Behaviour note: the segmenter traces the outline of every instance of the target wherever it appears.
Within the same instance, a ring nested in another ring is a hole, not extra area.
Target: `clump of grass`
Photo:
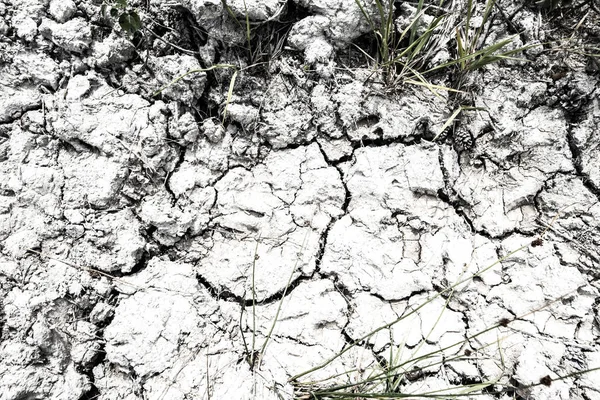
[[[513,55],[520,53],[533,46],[525,46],[510,50],[504,50],[504,48],[510,45],[519,35],[514,35],[487,46],[483,45],[484,38],[483,33],[489,23],[491,14],[495,4],[495,0],[487,0],[480,25],[474,29],[471,28],[471,23],[473,19],[476,5],[472,0],[467,0],[466,7],[466,18],[463,25],[456,28],[457,61],[461,71],[471,71],[482,68],[484,66],[505,59],[514,59]]]
[[[287,31],[292,26],[288,23],[282,23],[278,19],[286,7],[285,3],[271,16],[267,19],[263,21],[252,21],[245,0],[243,1],[244,9],[243,16],[237,16],[226,0],[221,0],[223,8],[243,33],[246,44],[247,61],[250,66],[258,63],[265,58],[272,59],[280,52],[285,40],[285,35],[278,32],[283,26],[283,31]],[[262,42],[268,42],[268,47]],[[265,52],[265,47],[270,48]],[[265,33],[265,25],[268,32]],[[274,25],[280,25],[278,28]]]
[[[248,12],[245,0],[243,1],[244,7],[245,21],[245,25],[243,26],[231,8],[227,3],[226,0],[221,0],[223,7],[240,28],[240,29],[244,30],[248,53],[249,55],[249,60],[252,60],[253,56],[252,45],[252,29]]]
[[[419,34],[418,30],[425,14],[429,8],[424,6],[424,0],[419,0],[415,13],[407,27],[401,33],[396,29],[395,20],[395,8],[393,0],[386,2],[382,0],[375,0],[377,15],[371,15],[367,10],[363,0],[354,0],[374,33],[378,51],[376,62],[379,67],[383,68],[387,84],[409,83],[413,82],[430,83],[424,80],[420,71],[434,55],[439,31],[449,15],[443,14],[432,19],[423,32]]]
[[[484,45],[487,30],[491,22],[492,11],[495,5],[495,0],[487,0],[481,18],[481,22],[477,28],[472,29],[471,25],[475,15],[476,4],[471,0],[465,1],[466,15],[464,19],[456,17],[457,12],[444,11],[441,2],[434,6],[425,4],[424,0],[419,0],[414,13],[407,27],[401,32],[397,31],[394,23],[395,13],[394,1],[375,0],[377,12],[374,16],[368,12],[362,0],[354,0],[374,33],[377,45],[378,53],[376,61],[378,66],[384,70],[387,83],[394,85],[405,83],[422,85],[432,89],[460,90],[456,87],[450,88],[431,84],[430,77],[435,73],[443,71],[457,71],[464,73],[478,69],[500,60],[515,59],[513,56],[532,46],[524,46],[509,50],[506,48],[516,40],[517,34],[488,45]],[[430,65],[435,55],[451,40],[455,41],[456,55],[453,59],[434,65]],[[429,22],[422,28],[425,17],[429,11],[435,11]],[[453,39],[451,31],[456,31]]]

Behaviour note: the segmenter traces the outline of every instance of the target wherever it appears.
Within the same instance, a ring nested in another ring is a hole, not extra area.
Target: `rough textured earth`
[[[524,60],[501,60],[461,76],[461,94],[405,83],[391,84],[367,56],[376,43],[372,29],[354,0],[233,0],[129,1],[126,10],[140,14],[143,28],[134,34],[126,32],[113,17],[101,14],[101,0],[6,0],[0,4],[0,400],[55,399],[60,400],[308,399],[311,391],[362,380],[388,367],[391,353],[402,366],[395,392],[415,395],[482,382],[481,399],[600,400],[600,371],[578,374],[600,366],[600,61],[582,46],[600,47],[600,6],[593,1],[547,2],[499,1],[493,9],[487,43],[516,33],[515,46],[541,44],[517,56]],[[433,141],[461,99],[471,108]],[[396,25],[403,30],[413,6],[397,1]],[[457,75],[451,69],[434,77],[436,84],[456,87]],[[442,42],[435,60],[450,59],[457,50]],[[329,360],[330,364],[296,380],[289,379]],[[363,1],[364,11],[377,16],[375,1]],[[460,2],[442,2],[444,9],[460,13]],[[330,378],[309,389],[298,382]],[[368,390],[391,390],[383,383]],[[199,70],[169,84],[190,70]]]

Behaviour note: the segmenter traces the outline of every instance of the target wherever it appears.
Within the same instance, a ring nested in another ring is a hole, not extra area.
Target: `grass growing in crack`
[[[387,324],[383,325],[356,339],[349,345],[329,359],[313,368],[289,378],[296,386],[299,392],[306,394],[306,399],[343,398],[375,398],[408,397],[406,394],[391,392],[376,393],[377,386],[383,382],[387,382],[401,370],[406,370],[406,366],[443,353],[445,351],[462,344],[467,340],[475,338],[475,335],[452,345],[417,357],[410,357],[408,361],[388,366],[381,372],[375,372],[360,381],[347,384],[338,384],[326,385],[327,381],[334,379],[337,375],[314,382],[298,382],[299,379],[324,368],[349,351],[372,338],[381,331],[388,330],[395,325],[405,320],[436,299],[446,293],[451,292],[460,285],[490,269],[499,263],[527,247],[524,245],[471,277],[461,280],[449,287],[424,301],[408,313]],[[477,336],[497,327],[498,325],[480,332]],[[397,379],[403,380],[406,371],[403,371]],[[440,313],[438,320],[442,317]]]
[[[244,21],[241,21],[227,2],[227,0],[221,0],[223,8],[235,23],[244,33],[244,38],[246,42],[246,50],[248,55],[247,62],[251,65],[255,65],[266,56],[269,60],[275,58],[276,53],[279,53],[283,47],[285,39],[285,35],[280,35],[275,28],[266,34],[260,28],[273,22],[283,24],[278,19],[286,7],[285,1],[278,10],[274,14],[264,21],[251,21],[247,5],[245,0],[243,0],[244,10],[242,17]],[[269,44],[270,50],[265,53],[263,51],[264,44],[262,43],[266,37]]]
[[[250,62],[253,58],[252,43],[251,44],[252,36],[252,31],[248,12],[245,0],[243,0],[245,19],[245,26],[243,26],[231,8],[227,3],[226,0],[221,0],[223,8],[226,10],[229,15],[236,23],[240,28],[245,31],[245,36],[249,58]]]
[[[171,81],[163,86],[152,94],[152,97],[156,97],[165,90],[170,87],[174,85],[186,77],[190,75],[198,73],[207,72],[217,69],[233,69],[234,71],[230,80],[226,100],[222,114],[222,124],[224,124],[227,114],[227,110],[231,100],[236,80],[239,70],[237,66],[230,64],[216,64],[206,68],[193,69],[175,78]]]
[[[255,278],[256,262],[258,259],[258,248],[260,241],[260,236],[257,240],[252,262],[252,276],[251,280],[252,302],[252,335],[251,348],[248,347],[243,331],[242,323],[244,308],[242,308],[242,312],[240,316],[240,325],[241,335],[246,356],[246,360],[252,370],[256,364],[256,360],[260,358],[256,350],[256,301]]]
[[[541,310],[571,295],[576,289],[521,315],[510,319],[502,318],[496,324],[489,326],[454,343],[424,354],[418,355],[421,346],[425,344],[439,322],[455,291],[459,286],[481,275],[495,266],[530,246],[536,247],[543,243],[543,237],[549,228],[547,228],[538,238],[518,248],[476,273],[463,279],[464,272],[458,277],[457,282],[425,300],[407,313],[390,322],[375,329],[353,341],[339,352],[315,367],[291,377],[289,381],[294,385],[296,400],[351,399],[431,398],[442,399],[468,397],[483,394],[482,390],[493,385],[500,388],[498,394],[530,389],[542,385],[548,386],[553,382],[600,370],[600,366],[555,377],[547,376],[540,378],[540,382],[517,388],[509,384],[498,383],[504,374],[505,364],[500,343],[503,338],[483,344],[476,349],[467,348],[462,354],[446,356],[445,352],[449,350],[459,348],[479,337],[500,328],[505,328],[511,323]],[[433,366],[442,366],[453,361],[467,360],[482,350],[497,343],[502,372],[496,378],[472,384],[465,384],[443,389],[426,391],[421,393],[402,393],[402,384],[410,381],[410,374],[415,372],[420,373]],[[380,332],[387,330],[390,332],[390,347],[389,360],[376,365],[365,376],[366,370],[359,368],[349,370],[314,381],[301,382],[300,379],[322,370],[336,360],[355,347],[362,346]],[[445,304],[431,329],[406,361],[402,361],[401,345],[395,355],[391,328],[411,316],[444,294],[448,295]],[[339,378],[357,372],[362,374],[361,379],[339,384]],[[426,362],[434,357],[438,361]]]
[[[363,16],[373,31],[377,43],[378,55],[374,60],[379,67],[383,68],[387,83],[393,85],[400,83],[407,83],[420,82],[426,86],[432,84],[426,80],[419,71],[433,55],[433,50],[437,51],[434,32],[439,29],[447,16],[442,15],[435,18],[429,23],[427,28],[421,35],[417,35],[417,29],[427,9],[424,5],[424,0],[419,0],[415,15],[407,26],[402,32],[397,32],[395,24],[395,10],[394,1],[375,0],[378,15],[370,15],[365,8],[364,0],[355,0]]]
[[[495,0],[489,0],[486,2],[481,24],[476,29],[471,29],[471,23],[474,16],[474,7],[473,0],[468,0],[466,5],[467,11],[466,19],[463,25],[456,28],[457,61],[461,71],[469,71],[481,68],[486,65],[504,59],[514,59],[512,56],[525,50],[532,46],[526,46],[511,50],[499,53],[502,49],[512,43],[518,34],[499,41],[488,46],[482,48],[482,35],[490,20],[490,16],[495,4]]]
[[[293,277],[301,258],[302,253],[305,247],[308,236],[308,231],[300,248],[299,254],[287,280],[281,299],[279,300],[276,312],[269,329],[260,349],[256,348],[256,311],[257,301],[255,281],[256,267],[256,262],[259,258],[258,253],[258,247],[261,239],[258,237],[253,257],[252,266],[251,288],[252,294],[252,338],[251,347],[248,347],[246,340],[244,336],[242,324],[244,308],[242,308],[242,312],[240,316],[240,327],[242,339],[246,356],[246,360],[251,370],[255,370],[260,369],[261,364],[269,342],[273,334],[288,291],[292,282]]]
[[[470,27],[475,16],[476,4],[471,0],[465,1],[466,17],[462,20],[456,21],[455,13],[443,10],[441,2],[434,6],[425,4],[424,0],[419,0],[414,13],[405,29],[400,33],[395,27],[395,0],[375,0],[377,13],[373,15],[367,12],[365,0],[355,0],[363,16],[371,28],[376,40],[378,54],[375,60],[377,65],[383,69],[386,82],[393,86],[404,83],[422,85],[433,91],[441,89],[450,90],[459,90],[460,88],[450,88],[433,84],[430,80],[431,75],[438,72],[458,69],[458,73],[466,73],[501,60],[515,59],[515,55],[533,46],[524,46],[510,50],[504,49],[515,41],[517,34],[486,46],[484,44],[491,22],[491,16],[496,0],[487,0],[480,24],[475,30]],[[454,40],[457,54],[453,59],[435,65],[431,65],[434,58],[444,45]],[[430,10],[435,10],[438,15],[433,17],[422,32],[418,30]]]

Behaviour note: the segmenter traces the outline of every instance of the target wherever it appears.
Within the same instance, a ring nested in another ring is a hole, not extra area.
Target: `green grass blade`
[[[464,70],[466,65],[466,61],[462,59],[467,55],[467,52],[462,40],[461,37],[460,29],[456,28],[456,29],[457,52],[459,57],[461,70]]]
[[[414,41],[410,44],[399,54],[392,59],[389,63],[397,63],[401,61],[403,57],[408,57],[409,61],[413,60],[417,53],[415,50],[418,46],[423,47],[424,43],[423,41],[428,39],[431,35],[443,17],[439,17],[435,20],[434,20],[428,29],[424,33],[422,37]]]
[[[425,74],[429,73],[446,68],[456,64],[461,64],[464,62],[472,60],[486,55],[489,56],[498,50],[510,43],[516,36],[511,37],[503,40],[478,51],[464,56],[454,60],[441,64],[426,71],[423,73]],[[537,45],[533,45],[529,46],[525,46],[521,48],[513,50],[515,53]]]
[[[246,28],[246,37],[250,59],[250,62],[252,62],[252,54],[251,33],[251,28],[249,19],[249,15],[247,9],[246,2],[245,0],[243,1],[244,7],[245,16]]]
[[[425,13],[426,9],[417,13],[409,25],[404,30],[401,34],[399,40],[398,39],[399,42],[403,40],[408,33],[412,32],[413,29],[416,29],[417,25],[416,25],[419,20],[420,20],[421,16]],[[409,48],[412,43],[413,42],[409,41]]]
[[[371,30],[374,31],[376,30],[374,23],[370,16],[365,10],[361,2],[361,0],[355,0],[355,2],[359,8],[362,14],[365,18],[370,26]]]
[[[221,0],[223,8],[226,10],[229,15],[236,23],[239,27],[240,29],[244,29],[242,25],[236,16],[233,12],[233,11],[227,3],[226,0]]]
[[[495,54],[494,51],[485,52],[468,67],[472,70],[480,68],[490,63],[498,61],[504,59],[508,59],[526,61],[530,61],[523,58],[510,57],[515,54],[520,53],[537,45],[528,45],[530,46],[525,46],[515,49],[507,51],[503,53]]]
[[[470,24],[473,10],[473,2],[472,0],[468,0],[467,5],[467,14],[464,28],[465,34],[465,43],[469,43]],[[468,48],[472,51],[473,49],[472,44]],[[457,27],[457,37],[458,35],[459,27]],[[466,52],[466,47],[464,50],[465,54]]]
[[[423,10],[424,0],[419,0],[417,7],[416,17],[411,25],[411,31],[409,39],[409,44],[411,44],[414,40],[418,26],[418,24],[420,20],[422,15],[421,11],[425,12],[424,11],[426,10]]]
[[[478,43],[484,28],[488,22],[492,10],[495,4],[495,0],[488,0],[486,3],[486,8],[483,15],[482,22],[478,29],[477,29],[471,45],[471,51],[474,51],[475,48],[477,48],[477,43]]]
[[[436,140],[454,121],[463,110],[463,108],[459,106],[453,113],[439,130],[435,137],[432,140],[432,142]]]

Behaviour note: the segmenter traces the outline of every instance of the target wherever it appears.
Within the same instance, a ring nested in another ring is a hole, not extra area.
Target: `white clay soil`
[[[402,73],[401,66],[376,66],[381,44],[363,13],[380,22],[375,0],[335,0],[146,0],[110,1],[94,0],[5,0],[0,3],[0,400],[124,400],[329,399],[323,392],[346,384],[345,393],[391,393],[418,396],[465,392],[464,386],[482,384],[462,399],[600,400],[600,357],[600,5],[594,0],[550,1],[498,0],[484,24],[485,3],[477,2],[472,29],[483,28],[479,49],[512,37],[506,49],[528,46],[524,51],[465,72],[459,63],[426,76],[431,84],[460,90],[432,89]],[[421,71],[457,58],[456,28],[464,24],[466,2],[429,1],[414,34],[426,34],[427,23],[444,13],[455,26],[433,32],[436,43]],[[393,27],[399,35],[410,23],[418,3],[395,2]],[[389,368],[392,357],[394,382],[356,384]],[[141,26],[118,23],[123,15]]]

